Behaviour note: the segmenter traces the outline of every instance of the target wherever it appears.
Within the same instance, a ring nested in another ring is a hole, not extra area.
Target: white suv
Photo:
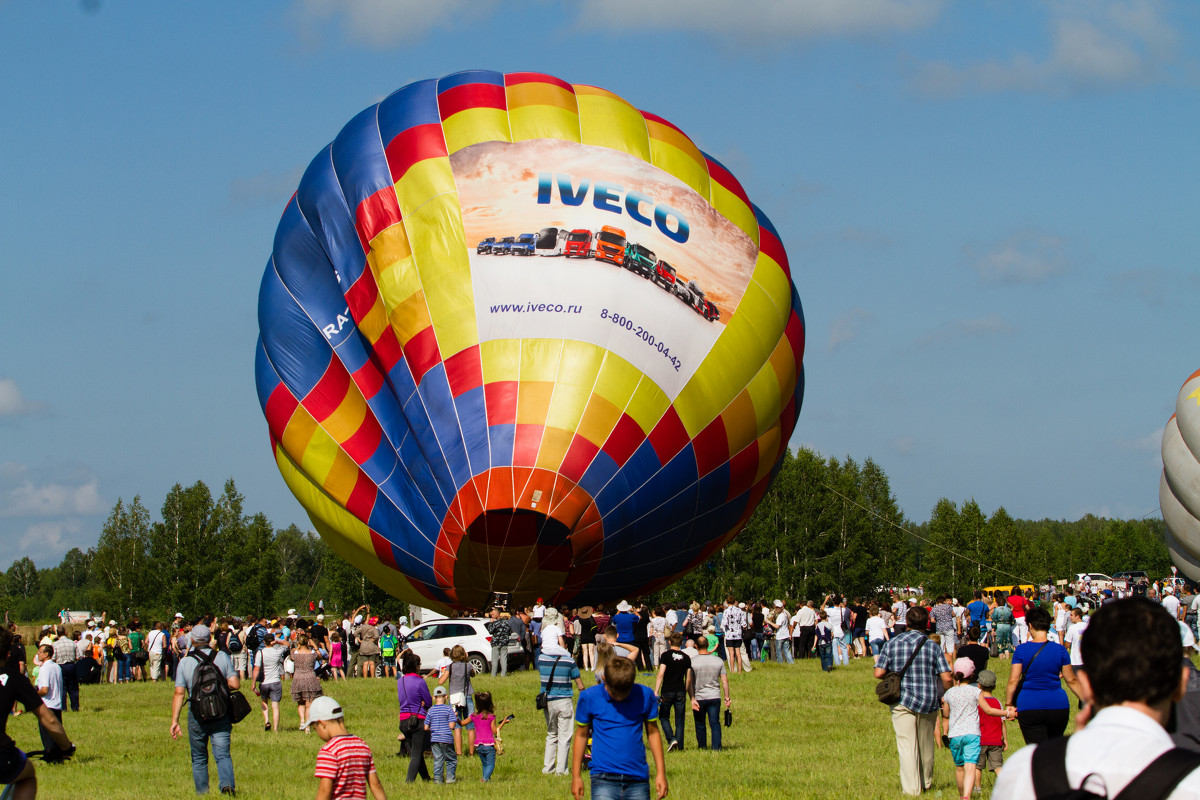
[[[423,623],[412,630],[404,643],[421,660],[421,670],[431,670],[444,655],[443,651],[461,644],[467,652],[469,661],[477,674],[488,673],[491,653],[491,638],[485,626],[489,620],[480,618],[445,618]],[[515,634],[511,634],[508,653],[510,662],[515,657],[523,657],[519,641]]]

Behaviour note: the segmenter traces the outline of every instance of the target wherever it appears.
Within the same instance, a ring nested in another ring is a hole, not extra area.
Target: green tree
[[[153,584],[147,572],[147,554],[150,537],[149,511],[142,505],[140,496],[136,496],[128,506],[119,498],[103,526],[89,573],[93,591],[93,602],[102,610],[125,613],[143,606],[153,590]]]

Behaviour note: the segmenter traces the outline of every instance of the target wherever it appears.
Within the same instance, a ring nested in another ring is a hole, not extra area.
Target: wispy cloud
[[[305,168],[300,165],[284,172],[266,171],[245,178],[235,178],[230,182],[228,199],[231,207],[237,209],[267,206],[275,206],[282,208],[296,190]]]
[[[944,97],[1007,91],[1061,93],[1094,90],[1108,90],[1152,83],[1170,77],[1177,58],[1178,34],[1165,19],[1164,3],[1159,0],[1109,0],[1105,2],[1074,0],[1046,3],[1049,47],[1046,53],[1017,52],[1005,59],[958,64],[943,61],[924,64],[915,74],[914,87],[927,96]]]
[[[917,347],[926,347],[958,340],[1003,335],[1011,335],[1016,332],[1016,328],[996,313],[982,318],[949,321],[945,323],[934,332],[916,341]]]
[[[660,29],[696,31],[747,42],[764,39],[804,39],[885,34],[923,29],[937,19],[945,5],[943,0],[749,0],[733,3],[723,0],[583,0],[580,4],[580,24],[626,29],[632,19],[640,30]]]
[[[1066,242],[1064,238],[1030,230],[1023,230],[1012,234],[999,241],[984,247],[973,245],[964,248],[964,256],[977,272],[981,280],[990,283],[1011,285],[1039,283],[1069,270],[1069,262],[1066,251]]]
[[[1118,439],[1115,444],[1119,449],[1138,452],[1153,452],[1157,453],[1161,450],[1164,428],[1162,427],[1142,437],[1138,437],[1131,439]]]
[[[863,328],[874,320],[874,316],[867,310],[860,308],[854,308],[834,320],[831,326],[830,335],[827,343],[826,350],[831,353],[835,351],[841,346],[857,337],[861,332]]]
[[[19,416],[32,414],[45,410],[44,404],[31,402],[25,398],[14,378],[0,378],[0,417]]]
[[[916,447],[916,440],[911,437],[899,437],[890,442],[891,447],[900,455],[907,455],[912,453]]]
[[[1200,291],[1200,274],[1151,267],[1125,271],[1113,277],[1111,290],[1121,297],[1136,297],[1154,307],[1163,307],[1180,302],[1186,302]]]
[[[98,479],[93,475],[81,484],[61,483],[36,483],[29,478],[26,469],[20,465],[9,462],[0,466],[0,517],[44,517],[103,514],[108,510],[99,492]]]
[[[493,4],[490,0],[344,0],[296,0],[292,10],[302,38],[311,43],[323,39],[331,29],[340,29],[343,39],[378,49],[393,48],[422,38],[436,28],[446,28],[480,24],[490,12]]]

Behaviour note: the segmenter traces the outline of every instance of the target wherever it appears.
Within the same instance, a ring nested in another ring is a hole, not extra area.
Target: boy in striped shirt
[[[461,734],[455,709],[447,704],[447,689],[443,686],[437,686],[433,693],[434,706],[426,713],[425,728],[429,735],[433,757],[433,777],[435,783],[455,783],[458,755],[461,751]],[[443,782],[443,771],[445,775]]]
[[[348,733],[344,723],[344,714],[340,705],[330,696],[322,696],[313,701],[309,714],[310,729],[314,729],[325,743],[317,754],[315,775],[318,779],[317,800],[366,800],[368,785],[374,800],[386,800],[385,791],[377,775],[372,753],[368,745],[361,739]]]

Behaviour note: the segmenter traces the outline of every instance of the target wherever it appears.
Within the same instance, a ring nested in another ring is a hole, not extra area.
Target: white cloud
[[[34,523],[26,529],[19,539],[19,547],[23,552],[38,553],[59,553],[67,550],[70,538],[82,530],[79,521],[72,519],[58,521],[50,521]]]
[[[1060,237],[1025,229],[1012,234],[986,248],[983,252],[978,252],[975,246],[966,247],[963,252],[983,281],[1007,285],[1039,283],[1067,270],[1069,266],[1065,250],[1066,241]]]
[[[28,479],[21,480],[0,494],[0,517],[29,517],[34,516],[49,517],[67,515],[90,515],[106,513],[107,509],[98,490],[98,478],[92,477],[83,485],[53,484],[36,485]],[[19,473],[6,463],[5,477],[19,477]]]
[[[938,330],[916,341],[919,347],[925,347],[961,339],[1013,334],[1017,331],[1012,325],[997,314],[993,314],[986,317],[945,322]]]
[[[305,168],[300,165],[284,172],[276,172],[267,170],[245,178],[235,178],[229,184],[229,202],[232,207],[240,209],[263,206],[278,206],[281,210],[297,189]]]
[[[0,417],[26,415],[34,413],[44,409],[44,405],[28,401],[13,378],[0,378]]]
[[[493,4],[487,0],[296,0],[293,9],[302,37],[310,41],[322,38],[333,21],[339,26],[345,39],[380,49],[386,49],[421,38],[435,28],[481,24]]]
[[[637,30],[657,29],[699,31],[725,37],[761,43],[762,38],[815,38],[825,36],[857,36],[909,31],[926,27],[936,20],[945,5],[944,0],[742,0],[738,2],[718,0],[582,0],[579,24],[590,28],[599,26],[627,30],[632,20]]]
[[[1120,439],[1116,441],[1117,447],[1123,450],[1128,450],[1140,452],[1152,452],[1156,453],[1161,450],[1164,428],[1161,427],[1156,430],[1144,436],[1131,439]]]
[[[827,352],[834,352],[842,345],[854,339],[860,334],[863,327],[873,321],[874,317],[870,312],[860,308],[855,308],[835,319],[832,325],[826,348]]]
[[[1083,2],[1070,0],[1046,3],[1048,51],[1040,54],[1017,52],[1008,58],[960,65],[942,61],[925,64],[915,75],[915,88],[926,95],[946,97],[974,93],[1013,91],[1061,93],[1142,85],[1168,78],[1175,64],[1178,35],[1164,19],[1164,4],[1159,0],[1115,0]]]

